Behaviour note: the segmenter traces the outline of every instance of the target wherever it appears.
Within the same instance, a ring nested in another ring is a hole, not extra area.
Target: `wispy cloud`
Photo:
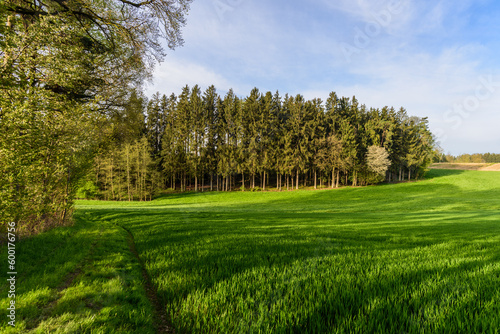
[[[155,75],[153,83],[146,86],[146,94],[149,96],[158,91],[163,94],[169,94],[174,93],[179,94],[183,87],[186,85],[191,86],[198,85],[203,88],[206,88],[213,85],[218,89],[222,91],[227,91],[233,87],[233,83],[229,80],[218,73],[211,69],[195,63],[192,63],[177,59],[171,56],[168,61],[162,64],[156,68]]]

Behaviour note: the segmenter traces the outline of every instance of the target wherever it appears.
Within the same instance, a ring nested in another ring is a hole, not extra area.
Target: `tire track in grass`
[[[156,288],[155,288],[147,271],[144,263],[140,257],[137,251],[134,237],[130,230],[120,225],[117,225],[128,233],[128,241],[130,250],[134,255],[138,261],[141,268],[142,274],[144,281],[144,287],[146,291],[147,296],[151,303],[154,309],[154,313],[153,317],[154,325],[158,333],[174,333],[173,327],[169,323],[167,315],[162,306],[159,300]]]

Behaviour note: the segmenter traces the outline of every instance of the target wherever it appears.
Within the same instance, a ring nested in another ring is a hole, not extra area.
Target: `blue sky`
[[[429,117],[430,125],[445,152],[455,154],[483,152],[500,152],[500,42],[500,3],[488,0],[423,1],[403,0],[312,0],[308,1],[220,0],[194,0],[183,33],[185,44],[173,51],[169,50],[164,62],[155,68],[153,82],[146,87],[146,94],[150,96],[157,91],[163,94],[180,93],[182,86],[198,84],[204,89],[213,83],[222,96],[232,87],[238,96],[246,97],[254,86],[263,92],[279,90],[280,94],[301,94],[310,99],[317,97],[325,100],[330,92],[334,91],[343,96],[355,97],[369,107],[381,108],[385,106],[405,107],[410,115]]]

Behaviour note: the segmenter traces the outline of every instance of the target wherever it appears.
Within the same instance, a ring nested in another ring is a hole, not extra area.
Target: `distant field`
[[[494,164],[489,166],[488,166],[481,169],[481,170],[486,171],[500,171],[500,164]]]
[[[498,333],[500,324],[500,174],[493,172],[450,170],[431,170],[425,181],[368,187],[333,190],[256,193],[245,192],[172,194],[147,203],[129,203],[78,201],[75,226],[56,230],[19,243],[19,271],[24,277],[18,284],[18,327],[14,330],[1,323],[5,332],[79,332],[112,333],[116,332],[153,333],[170,326],[177,333],[469,333],[477,332]],[[141,265],[146,270],[157,298],[147,298],[149,289],[141,272]],[[0,288],[0,308],[6,310],[6,284]],[[140,260],[133,253],[135,246]]]
[[[484,163],[435,163],[430,166],[431,169],[441,169],[464,170],[472,170],[493,171],[500,171],[500,164]]]

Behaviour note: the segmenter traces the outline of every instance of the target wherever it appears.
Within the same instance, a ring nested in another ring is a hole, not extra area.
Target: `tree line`
[[[264,189],[270,188],[289,189],[304,185],[326,186],[357,185],[414,178],[420,176],[432,153],[433,141],[425,118],[409,117],[404,109],[368,109],[354,98],[339,98],[333,92],[325,103],[317,99],[306,100],[300,95],[292,96],[258,92],[256,88],[244,99],[231,92],[220,97],[213,86],[202,92],[198,86],[184,88],[179,96],[157,94],[148,100],[141,93],[142,82],[151,75],[154,62],[163,58],[162,40],[171,48],[182,45],[181,32],[191,0],[109,1],[74,0],[5,0],[0,3],[0,206],[2,232],[8,222],[16,222],[21,233],[35,232],[70,221],[74,196],[118,200],[147,200],[167,189],[182,190],[229,190],[237,188]]]
[[[302,95],[291,96],[268,92],[262,93],[255,87],[246,98],[239,97],[231,90],[221,97],[213,85],[203,91],[196,85],[192,88],[185,86],[179,96],[155,94],[147,101],[134,92],[129,107],[116,121],[115,142],[96,159],[94,181],[87,180],[88,188],[93,190],[85,195],[117,200],[147,199],[165,190],[192,191],[210,191],[285,189],[297,189],[301,186],[319,187],[360,186],[386,181],[401,181],[419,178],[435,156],[434,139],[428,127],[427,118],[409,116],[404,108],[385,107],[381,109],[369,108],[358,102],[356,98],[340,97],[333,91],[324,103],[319,99],[306,100]]]
[[[435,162],[459,163],[500,163],[500,154],[490,153],[463,154],[458,156],[454,156],[450,154],[446,154],[442,153]]]

